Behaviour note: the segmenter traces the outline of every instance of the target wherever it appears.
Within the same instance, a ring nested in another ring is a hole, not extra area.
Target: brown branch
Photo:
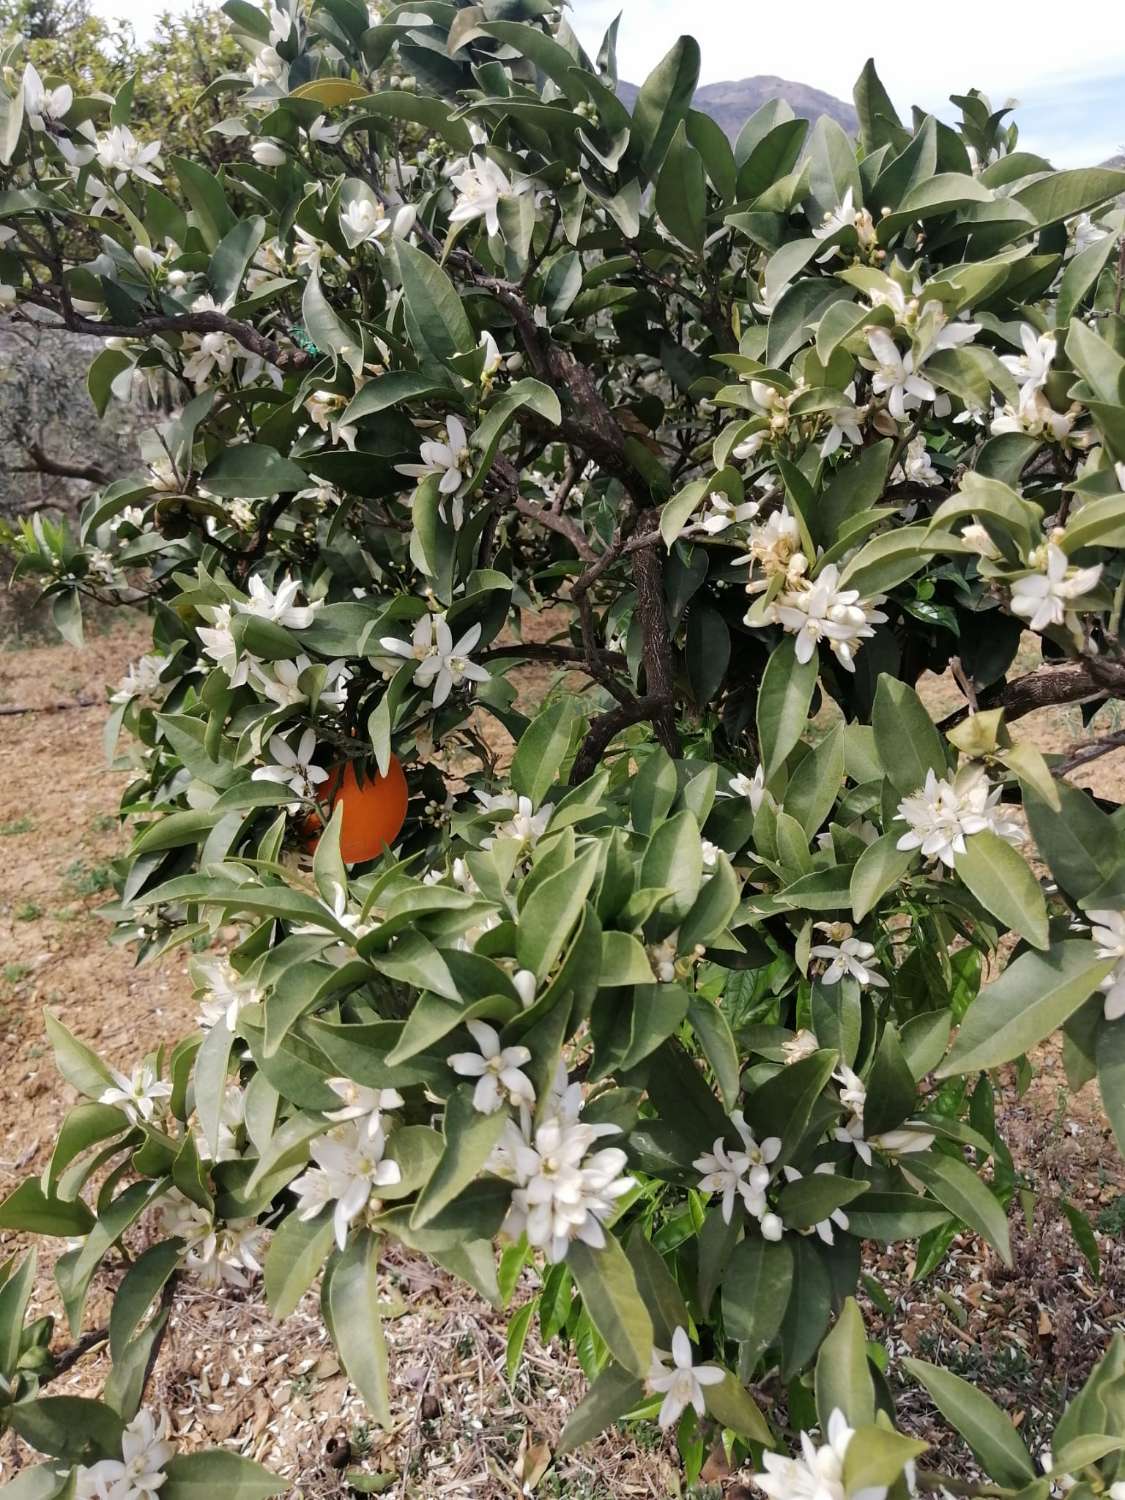
[[[1040,708],[1108,697],[1125,697],[1125,666],[1100,658],[1085,657],[1053,668],[1042,668],[1005,683],[994,684],[978,694],[978,709],[1003,708],[1009,722],[1020,718]],[[962,722],[969,714],[969,707],[962,707],[941,721],[939,728],[945,731]]]
[[[491,647],[473,654],[475,660],[486,662],[490,660],[521,657],[534,661],[550,662],[584,668],[586,660],[584,652],[574,647],[545,643],[517,643]],[[602,652],[602,658],[618,669],[626,666],[625,658],[618,653]]]
[[[55,313],[61,320],[60,326],[67,331],[85,336],[108,338],[142,339],[151,334],[168,333],[226,333],[246,350],[282,370],[300,370],[310,366],[320,357],[295,347],[284,347],[247,324],[218,311],[202,311],[179,315],[162,315],[143,318],[134,324],[116,324],[87,318],[57,305],[45,298],[27,297],[23,300]]]
[[[657,720],[671,705],[669,700],[650,694],[597,716],[593,721],[572,767],[570,782],[572,786],[579,784],[593,774],[606,748],[617,734],[631,725],[646,719]]]
[[[567,539],[584,562],[592,562],[598,557],[574,519],[557,513],[553,510],[518,496],[514,501],[514,508],[518,513]]]
[[[30,464],[13,466],[12,472],[34,472],[61,478],[84,480],[97,485],[109,484],[111,474],[99,464],[76,464],[49,455],[37,442],[28,442],[24,445]]]
[[[44,1385],[64,1374],[82,1358],[106,1342],[108,1338],[108,1327],[104,1327],[88,1332],[53,1358],[51,1369],[44,1375],[40,1377],[39,1384]]]
[[[664,588],[663,560],[655,549],[644,549],[634,553],[632,569],[637,596],[637,610],[641,621],[646,682],[649,695],[659,701],[661,708],[654,722],[657,736],[672,757],[680,755],[681,747],[674,714],[674,675],[672,638],[669,630]]]
[[[1125,730],[1097,740],[1084,743],[1075,747],[1069,756],[1051,768],[1053,776],[1060,777],[1090,762],[1125,746]]]

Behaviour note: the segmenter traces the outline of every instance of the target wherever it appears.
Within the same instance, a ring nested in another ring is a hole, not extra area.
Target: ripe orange
[[[343,807],[340,847],[342,859],[349,864],[374,859],[394,842],[405,821],[408,796],[407,784],[399,761],[392,755],[386,776],[382,776],[373,768],[365,772],[361,781],[357,776],[355,762],[349,760],[342,769],[337,767],[327,784],[326,795],[333,811],[339,802]]]

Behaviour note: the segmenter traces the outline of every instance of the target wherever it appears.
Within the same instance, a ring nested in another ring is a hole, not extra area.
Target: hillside
[[[810,86],[771,75],[756,75],[746,79],[705,85],[695,93],[695,106],[714,118],[733,141],[742,126],[762,104],[772,99],[786,99],[797,116],[814,121],[821,115],[828,115],[850,133],[857,131],[857,118],[852,105]],[[618,86],[618,93],[627,107],[632,108],[638,92],[638,86],[622,81]]]

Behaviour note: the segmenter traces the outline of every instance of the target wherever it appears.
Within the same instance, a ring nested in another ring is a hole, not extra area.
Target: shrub
[[[860,140],[767,104],[733,143],[692,105],[699,49],[683,37],[643,85],[631,115],[617,97],[612,33],[595,63],[543,0],[397,5],[375,25],[349,0],[268,12],[227,0],[247,67],[212,84],[233,99],[224,129],[246,152],[216,175],[130,131],[130,93],[84,100],[9,61],[0,257],[15,314],[106,340],[88,378],[97,409],[151,381],[180,390],[180,409],[146,439],[145,470],[91,499],[77,534],[39,518],[25,526],[18,571],[41,578],[63,633],[80,638],[82,599],[149,601],[155,644],[114,693],[111,732],[131,735],[136,774],[123,799],[136,828],[114,911],[143,958],[189,944],[201,1004],[199,1031],[119,1074],[48,1015],[59,1070],[79,1091],[48,1168],[0,1207],[0,1225],[80,1239],[55,1272],[73,1334],[101,1259],[143,1219],[151,1241],[117,1288],[106,1399],[75,1409],[39,1392],[53,1371],[45,1325],[21,1326],[35,1259],[13,1270],[0,1299],[6,1421],[48,1456],[36,1494],[130,1459],[167,1473],[167,1500],[232,1456],[173,1457],[140,1401],[179,1280],[263,1281],[276,1314],[289,1312],[320,1273],[324,1321],[376,1422],[388,1414],[375,1278],[386,1241],[424,1253],[499,1304],[534,1265],[544,1328],[579,1330],[592,1385],[562,1437],[570,1448],[628,1412],[674,1426],[692,1478],[711,1423],[782,1497],[812,1480],[788,1452],[813,1416],[801,1377],[813,1370],[822,1481],[835,1494],[942,1487],[901,1434],[854,1299],[866,1244],[911,1240],[924,1268],[967,1230],[1010,1261],[1006,1206],[1017,1184],[993,1115],[991,1074],[1062,1029],[1073,1088],[1097,1076],[1114,1130],[1125,1138],[1125,877],[1119,816],[1063,778],[1079,759],[1049,762],[1008,726],[1038,705],[1121,697],[1125,447],[1120,171],[1052,171],[974,91],[956,130],[926,115],[904,125],[869,63],[856,87]],[[1046,1479],[1003,1412],[957,1376],[906,1361],[1000,1492],[1116,1484],[1125,1429],[1118,1340],[1060,1421]],[[949,667],[966,705],[936,724],[914,684]],[[526,662],[557,669],[556,688],[529,719],[509,673]],[[270,1494],[271,1480],[249,1465],[213,1473],[224,1494]],[[344,769],[372,814],[370,842],[335,791]],[[1032,671],[1015,665],[1025,629],[1042,647]],[[232,920],[242,936],[223,957],[207,949]],[[548,609],[550,639],[523,639],[529,620]],[[511,1320],[514,1367],[533,1311]]]

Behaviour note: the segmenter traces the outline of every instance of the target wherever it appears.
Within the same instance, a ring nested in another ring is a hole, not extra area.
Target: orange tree
[[[895,1426],[892,1392],[853,1299],[867,1244],[909,1240],[923,1272],[967,1229],[1010,1260],[1007,1207],[1022,1182],[994,1124],[992,1073],[1061,1030],[1073,1089],[1097,1076],[1111,1123],[1125,1137],[1125,872],[1120,815],[1065,778],[1119,735],[1050,763],[1008,727],[1035,706],[1080,701],[1090,722],[1123,691],[1125,372],[1119,171],[1053,171],[976,92],[960,96],[961,126],[900,117],[869,64],[856,87],[860,139],[768,104],[731,143],[692,103],[699,49],[683,37],[642,86],[631,114],[617,98],[612,34],[594,61],[544,0],[411,0],[372,23],[355,0],[267,10],[227,0],[243,64],[215,82],[235,156],[216,173],[131,124],[132,88],[104,101],[6,59],[0,269],[12,315],[105,340],[88,377],[99,410],[139,385],[172,382],[178,410],[145,438],[143,470],[94,497],[76,534],[40,518],[25,527],[18,570],[41,578],[63,633],[79,639],[83,599],[148,601],[155,643],[113,694],[112,728],[133,740],[116,917],[143,959],[181,943],[194,950],[200,1029],[121,1074],[48,1016],[60,1071],[80,1092],[48,1167],[0,1206],[0,1225],[79,1238],[55,1270],[73,1334],[101,1259],[142,1220],[145,1248],[117,1288],[106,1398],[81,1406],[51,1397],[47,1327],[21,1324],[34,1261],[11,1270],[0,1300],[3,1418],[47,1457],[11,1494],[148,1494],[137,1474],[163,1475],[162,1500],[209,1480],[233,1496],[271,1493],[273,1480],[228,1454],[177,1457],[141,1400],[178,1284],[253,1279],[283,1316],[315,1280],[342,1362],[378,1421],[388,1417],[376,1280],[384,1244],[398,1240],[505,1304],[526,1267],[539,1291],[511,1320],[513,1366],[533,1315],[576,1339],[592,1382],[561,1440],[572,1447],[628,1412],[674,1427],[690,1478],[717,1428],[772,1495],[943,1488]],[[949,1371],[907,1362],[975,1454],[988,1494],[1118,1486],[1125,1430],[1118,1341],[1056,1425],[1046,1478],[1003,1411]],[[560,685],[529,720],[507,674],[522,661],[557,667]],[[966,702],[936,724],[913,684],[949,667]],[[361,846],[340,777],[378,814],[375,843]],[[1023,630],[1042,647],[1034,671],[1013,668]],[[523,641],[521,626],[550,605],[551,638]],[[242,936],[222,957],[208,949],[233,920]],[[516,742],[511,761],[495,752],[490,719]]]

